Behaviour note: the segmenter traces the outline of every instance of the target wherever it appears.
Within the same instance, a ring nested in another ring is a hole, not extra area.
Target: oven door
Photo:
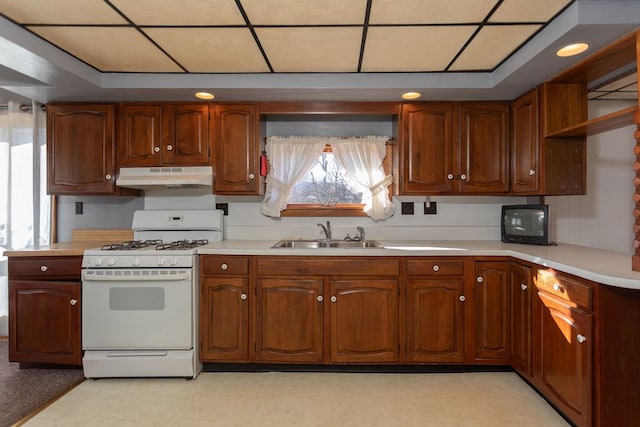
[[[193,349],[192,324],[193,285],[192,269],[166,268],[158,269],[83,269],[82,294],[83,301],[82,320],[82,338],[84,350],[182,349]]]

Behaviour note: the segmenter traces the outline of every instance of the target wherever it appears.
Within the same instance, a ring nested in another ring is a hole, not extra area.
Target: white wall
[[[634,156],[633,149],[635,144],[634,135],[635,125],[625,127],[587,138],[587,194],[583,196],[567,196],[547,197],[546,201],[555,213],[556,241],[631,254],[633,250],[632,242],[634,237],[632,229],[634,204],[632,198],[634,191],[633,180],[635,176],[633,169]],[[589,117],[598,117],[634,104],[630,102],[620,101],[589,101]]]

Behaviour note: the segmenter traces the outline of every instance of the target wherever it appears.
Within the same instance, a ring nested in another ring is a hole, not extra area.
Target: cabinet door
[[[26,362],[77,365],[82,364],[81,337],[81,305],[80,301],[81,289],[81,282],[57,282],[17,280],[9,282],[9,335],[10,341],[9,360],[13,362]]]
[[[322,362],[323,356],[323,280],[310,278],[301,279],[262,278],[257,280],[256,317],[256,361],[283,362]]]
[[[509,343],[510,329],[509,305],[510,301],[509,263],[501,261],[478,261],[476,265],[476,280],[474,297],[476,341],[476,361],[488,363],[508,363],[510,358],[510,347]]]
[[[407,306],[406,310],[407,326],[407,362],[440,362],[444,363],[457,362],[464,362],[465,323],[464,310],[464,279],[413,278],[407,280]]]
[[[210,157],[209,146],[209,104],[170,104],[163,107],[163,146],[162,155],[163,163],[174,165],[208,165]]]
[[[115,175],[114,105],[47,105],[47,150],[48,160],[47,190],[48,194],[113,194],[115,190]]]
[[[592,419],[592,371],[593,367],[592,358],[593,345],[592,322],[592,315],[585,311],[571,307],[555,297],[550,296],[545,292],[538,292],[538,297],[542,306],[538,327],[540,328],[540,348],[541,352],[540,369],[540,380],[545,391],[545,395],[564,414],[575,424],[583,426],[591,425]]]
[[[507,104],[499,103],[466,103],[460,105],[460,151],[456,157],[460,159],[461,165],[461,173],[459,183],[459,191],[465,193],[499,193],[508,192],[509,188],[508,159],[508,134],[509,112]]]
[[[204,361],[249,361],[249,287],[247,278],[235,277],[217,277],[205,276],[201,284],[200,317],[200,358]]]
[[[215,150],[215,194],[262,194],[258,164],[259,158],[259,151],[255,133],[256,109],[254,105],[217,105],[213,126],[215,130],[214,144]]]
[[[403,104],[402,109],[402,130],[400,146],[400,194],[450,193],[453,189],[453,175],[457,173],[458,165],[454,165],[453,146],[455,138],[454,131],[454,125],[455,105],[451,103],[417,104]]]
[[[511,301],[510,305],[511,313],[511,364],[518,372],[526,377],[531,377],[531,371],[531,303],[530,298],[532,287],[532,271],[529,266],[513,263],[511,266],[511,275],[510,279],[511,293]]]
[[[162,140],[162,107],[158,105],[120,105],[119,162],[120,166],[156,166],[162,164],[162,153],[163,149]]]
[[[399,357],[398,340],[398,282],[394,279],[378,279],[372,277],[364,279],[358,279],[332,280],[330,284],[331,362],[397,362]]]
[[[511,192],[516,193],[534,194],[538,193],[540,172],[539,167],[539,144],[538,101],[538,91],[535,89],[513,102],[511,109],[512,125],[511,150],[510,154],[511,166]]]

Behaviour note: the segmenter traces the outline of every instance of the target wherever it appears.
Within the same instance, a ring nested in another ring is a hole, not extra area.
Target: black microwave
[[[527,205],[503,205],[501,219],[501,241],[509,243],[516,243],[542,245],[548,245],[552,244],[549,233],[549,206],[540,204],[531,204]]]

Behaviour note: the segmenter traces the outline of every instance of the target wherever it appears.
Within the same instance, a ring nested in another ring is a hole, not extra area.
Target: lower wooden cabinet
[[[574,277],[554,272],[553,270],[539,269],[536,275],[536,284],[537,292],[533,320],[534,337],[533,346],[533,383],[549,400],[556,407],[575,424],[581,426],[590,426],[593,422],[593,384],[594,373],[593,360],[593,347],[594,343],[592,305],[593,287],[587,282],[579,281]]]
[[[23,258],[9,258],[9,361],[14,362],[43,364],[82,365],[81,335],[81,302],[80,257],[27,257]]]
[[[510,342],[511,344],[511,364],[514,369],[526,378],[531,377],[531,293],[535,291],[533,287],[532,269],[530,266],[517,263],[511,263],[510,268],[510,281],[509,285],[511,289],[510,298],[511,328]]]
[[[323,361],[323,282],[321,278],[258,278],[256,288],[256,316],[255,331],[256,341],[255,360],[262,362],[298,362],[315,363]]]
[[[200,273],[199,330],[200,341],[199,352],[202,361],[245,362],[251,360],[251,349],[249,336],[251,287],[249,271],[250,258],[246,256],[200,256]]]
[[[510,280],[509,269],[510,263],[506,261],[477,261],[473,300],[475,311],[475,358],[477,363],[506,364],[510,362]]]
[[[461,363],[465,361],[465,347],[466,335],[465,314],[466,298],[465,293],[464,260],[460,258],[411,258],[406,261],[406,359],[408,363]]]
[[[368,363],[399,362],[398,331],[398,296],[399,284],[397,279],[383,278],[350,278],[348,279],[334,279],[330,281],[330,321],[331,329],[330,333],[331,351],[330,358],[331,362]]]

